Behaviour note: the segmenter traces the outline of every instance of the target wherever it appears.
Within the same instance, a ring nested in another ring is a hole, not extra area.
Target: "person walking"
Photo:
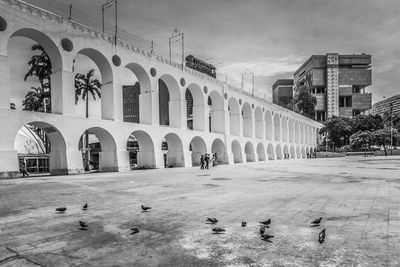
[[[200,165],[201,169],[204,169],[204,162],[205,164],[204,160],[204,156],[205,155],[201,154],[200,161]]]
[[[205,156],[205,168],[208,169],[209,169],[210,158],[208,152]]]
[[[21,169],[20,171],[22,174],[24,178],[25,176],[25,175],[29,177],[29,172],[28,174],[27,169],[25,163],[23,162],[20,169]]]

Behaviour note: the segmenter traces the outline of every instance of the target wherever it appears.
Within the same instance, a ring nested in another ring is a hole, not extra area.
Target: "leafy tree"
[[[383,123],[386,127],[391,127],[392,123],[394,128],[400,131],[400,114],[390,114],[390,112],[385,112],[382,117]]]
[[[370,150],[370,147],[373,141],[371,132],[369,131],[358,131],[350,136],[350,145],[352,149],[357,150],[361,150],[366,149]]]
[[[374,144],[380,146],[384,148],[385,156],[387,155],[387,146],[391,145],[392,137],[393,135],[393,145],[395,145],[400,138],[399,132],[395,129],[394,128],[392,132],[391,129],[387,127],[384,127],[386,128],[375,130],[377,131],[372,132],[372,139],[374,143]]]
[[[102,85],[98,79],[94,78],[94,69],[90,69],[88,73],[84,74],[78,73],[75,76],[75,103],[77,105],[80,95],[86,103],[86,118],[88,118],[89,112],[89,95],[90,93],[95,101],[96,99],[96,95],[101,99],[101,87]],[[85,133],[85,170],[88,171],[89,169],[89,134],[87,130]]]
[[[50,59],[48,55],[42,46],[38,44],[34,44],[31,49],[34,51],[38,51],[41,53],[32,56],[28,63],[29,69],[24,78],[24,81],[26,81],[28,77],[33,76],[37,77],[39,81],[40,86],[36,88],[32,87],[31,91],[28,92],[23,102],[24,110],[30,110],[37,111],[46,112],[51,110],[51,102],[48,100],[45,107],[45,99],[51,100],[51,81],[52,67]],[[40,100],[41,102],[37,102]]]
[[[44,104],[43,104],[45,100],[50,98],[50,91],[46,90],[39,86],[40,87],[31,87],[31,90],[26,94],[25,98],[22,103],[24,107],[24,110],[27,110],[39,112],[45,112],[44,108]],[[48,108],[48,103],[46,103],[46,104]]]
[[[317,101],[316,97],[311,94],[308,87],[304,85],[303,85],[299,87],[298,92],[288,105],[288,108],[293,110],[301,114],[313,119],[315,118],[315,107],[317,103]]]
[[[356,133],[359,132],[368,131],[372,132],[376,130],[384,128],[383,127],[383,122],[382,118],[378,115],[372,116],[374,115],[359,115],[351,119],[351,121],[352,133]]]
[[[336,147],[340,147],[348,143],[349,138],[352,133],[351,129],[350,120],[349,118],[341,117],[332,117],[325,122],[325,125],[320,131],[321,134],[327,134],[327,135],[330,140],[330,141],[334,143],[334,148]]]

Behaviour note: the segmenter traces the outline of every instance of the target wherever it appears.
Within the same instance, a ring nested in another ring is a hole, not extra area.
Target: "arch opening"
[[[225,129],[225,112],[223,106],[223,99],[221,95],[215,91],[211,91],[208,98],[209,117],[208,115],[209,121],[209,130],[210,132],[219,133],[224,133]]]
[[[207,151],[206,143],[205,142],[201,137],[197,136],[193,138],[190,143],[190,147],[192,152],[191,157],[192,155],[192,166],[200,166],[200,163],[201,155],[206,153]]]
[[[290,149],[290,158],[295,159],[296,157],[296,155],[294,146],[291,146]]]
[[[277,144],[276,149],[275,147],[276,159],[280,160],[283,159],[283,154],[282,149],[280,145],[281,144]]]
[[[284,156],[283,154],[284,159],[289,159],[290,157],[289,149],[287,145],[284,145],[283,150],[283,152]]]
[[[218,138],[214,140],[212,144],[211,151],[216,157],[218,165],[219,164],[228,164],[228,160],[227,156],[226,149],[224,142],[220,139]]]
[[[262,112],[260,107],[257,107],[255,110],[255,137],[261,139],[263,139],[264,135],[264,130],[263,119]]]
[[[115,141],[112,135],[106,130],[100,127],[91,127],[84,132],[81,136],[78,143],[78,148],[82,153],[82,159],[84,170],[87,172],[99,171],[100,172],[114,172],[118,171],[118,164],[116,150],[116,146]]]
[[[272,115],[270,111],[268,109],[265,113],[265,138],[268,140],[273,140],[273,130]]]
[[[243,163],[243,159],[242,154],[240,143],[238,141],[234,140],[231,144],[231,151],[232,149],[234,163]]]
[[[269,161],[270,160],[275,160],[275,155],[273,146],[270,142],[267,146],[267,152]]]
[[[255,156],[253,144],[251,142],[247,142],[245,145],[246,162],[255,162]]]
[[[274,116],[274,137],[275,141],[280,141],[281,139],[281,125],[280,118],[277,112]]]
[[[204,97],[203,93],[201,89],[198,85],[194,84],[190,84],[187,88],[185,92],[186,108],[186,115],[187,129],[192,130],[204,131],[205,112]]]
[[[129,153],[129,157],[130,165],[131,170],[136,169],[148,169],[156,167],[155,155],[154,150],[154,145],[152,139],[149,134],[141,130],[133,131],[128,138],[127,143],[127,149]]]
[[[282,140],[283,142],[287,142],[288,140],[288,121],[286,116],[282,116],[281,120],[282,130]]]
[[[235,98],[231,97],[228,102],[229,119],[230,127],[230,134],[233,135],[239,136],[240,134],[240,117],[241,117],[239,104]]]
[[[243,105],[242,110],[243,129],[243,136],[246,137],[252,137],[253,135],[253,125],[252,110],[250,104],[247,102],[246,101]]]
[[[177,134],[173,133],[168,133],[164,138],[164,145],[162,145],[162,149],[164,152],[164,165],[169,168],[172,167],[183,167],[185,166],[184,155],[183,145],[181,140]]]
[[[160,77],[158,81],[159,97],[159,124],[173,127],[180,128],[182,123],[182,114],[184,110],[182,110],[182,102],[179,84],[170,74],[165,74]]]
[[[25,169],[30,175],[31,173],[38,174],[63,175],[68,174],[68,167],[66,153],[66,144],[63,136],[59,130],[52,125],[45,122],[35,121],[24,125],[19,130],[14,139],[14,148],[17,152],[19,165],[21,170]]]
[[[263,144],[261,143],[260,142],[257,146],[257,151],[258,161],[265,161],[266,159],[265,149]]]

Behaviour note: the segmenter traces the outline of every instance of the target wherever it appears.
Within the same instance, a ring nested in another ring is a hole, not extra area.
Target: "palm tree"
[[[50,59],[48,55],[42,46],[38,44],[32,45],[32,50],[35,51],[37,50],[41,52],[40,54],[32,56],[28,63],[29,69],[24,78],[25,82],[29,76],[36,76],[40,83],[40,87],[34,88],[32,87],[31,91],[25,96],[25,100],[23,102],[24,110],[29,110],[45,112],[51,110],[51,103],[49,102],[46,103],[46,99],[51,99],[51,81],[52,67]],[[38,103],[38,97],[42,101]]]
[[[25,98],[22,103],[24,107],[23,109],[26,110],[37,111],[42,112],[46,112],[46,109],[49,110],[49,103],[44,103],[46,99],[50,98],[50,91],[47,91],[43,89],[43,88],[39,86],[40,87],[31,87],[31,90],[26,94]]]
[[[77,104],[80,96],[82,96],[82,100],[86,101],[86,118],[88,118],[89,108],[89,103],[88,101],[89,97],[89,93],[91,94],[94,100],[96,100],[96,95],[101,99],[101,87],[102,85],[99,80],[93,77],[95,69],[91,69],[85,76],[85,74],[77,73],[75,76],[75,104]],[[89,144],[89,135],[88,131],[85,131],[85,170],[88,171],[89,169],[89,150],[88,152]]]

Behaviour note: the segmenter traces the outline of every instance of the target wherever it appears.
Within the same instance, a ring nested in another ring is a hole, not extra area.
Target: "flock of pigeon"
[[[267,220],[259,222],[260,226],[259,233],[262,240],[273,243],[271,240],[274,236],[266,232],[266,228],[270,228],[271,223],[271,219],[267,219]],[[220,234],[225,233],[226,229],[222,227],[214,227],[211,231],[215,234]],[[325,233],[326,231],[325,228],[319,233],[318,241],[321,245],[325,240]],[[311,227],[319,227],[323,217],[319,217],[321,218],[316,219],[311,222],[312,226]],[[79,220],[80,230],[88,230],[88,223]],[[218,220],[215,218],[206,218],[206,224],[217,224]],[[66,207],[60,207],[55,209],[57,213],[65,213],[67,209]],[[139,227],[134,227],[130,229],[131,231],[130,236],[139,232]],[[142,212],[148,212],[152,207],[141,205]],[[87,203],[83,205],[82,210],[88,210],[88,205]],[[243,227],[247,227],[247,222],[242,220],[241,225]]]
[[[273,243],[271,240],[274,236],[268,233],[266,233],[266,229],[270,227],[271,223],[271,219],[267,219],[267,220],[259,222],[260,223],[260,227],[259,232],[261,239],[268,242]],[[318,241],[321,245],[325,240],[326,229],[323,229],[319,234],[318,239]],[[222,227],[216,227],[211,230],[215,234],[220,234],[225,233],[226,229]],[[319,227],[323,217],[319,217],[321,218],[316,219],[311,222],[312,226],[311,227]],[[215,224],[219,221],[215,218],[207,218],[206,223],[211,224]],[[242,221],[241,225],[242,227],[246,227],[247,223],[246,221]]]

